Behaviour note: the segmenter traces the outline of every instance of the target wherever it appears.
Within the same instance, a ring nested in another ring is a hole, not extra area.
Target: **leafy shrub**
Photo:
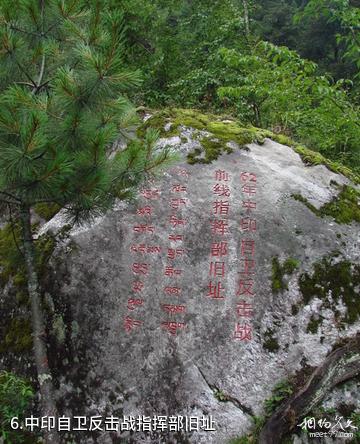
[[[26,438],[18,431],[11,431],[10,422],[13,417],[23,417],[34,395],[31,385],[24,379],[10,372],[2,371],[0,374],[0,433],[5,442],[18,443],[24,442]]]

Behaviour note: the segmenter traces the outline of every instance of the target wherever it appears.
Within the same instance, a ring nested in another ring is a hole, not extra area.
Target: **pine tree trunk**
[[[35,267],[35,251],[31,229],[30,214],[30,208],[27,206],[22,206],[20,215],[23,234],[23,242],[25,263],[27,272],[28,293],[30,297],[32,324],[33,348],[38,379],[40,390],[41,412],[41,416],[58,416],[53,394],[52,379],[47,357],[46,338],[44,319],[41,304],[40,290],[38,276]],[[56,444],[60,443],[59,435],[56,430],[46,431],[45,429],[44,436],[47,444]]]

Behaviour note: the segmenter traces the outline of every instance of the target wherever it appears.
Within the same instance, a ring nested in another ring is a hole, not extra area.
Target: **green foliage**
[[[133,139],[123,151],[117,153],[114,158],[113,165],[114,186],[113,193],[118,197],[124,199],[132,196],[134,188],[139,185],[144,178],[144,176],[157,173],[177,159],[176,155],[172,153],[166,148],[160,151],[156,152],[155,147],[157,141],[159,137],[160,133],[157,129],[149,127],[144,132],[142,140]]]
[[[262,0],[249,3],[252,34],[247,37],[244,17],[243,2],[231,0],[207,2],[203,0],[192,2],[185,0],[174,3],[167,0],[158,0],[145,4],[139,0],[121,1],[121,7],[114,1],[107,2],[113,10],[121,9],[127,24],[125,33],[130,44],[125,58],[132,67],[141,69],[144,74],[144,85],[142,91],[132,92],[132,96],[140,103],[155,107],[166,105],[192,107],[236,113],[241,121],[281,132],[323,154],[331,160],[321,161],[298,146],[299,154],[316,162],[327,163],[330,169],[338,170],[338,161],[359,170],[360,161],[358,143],[360,133],[358,100],[359,86],[356,77],[356,64],[359,60],[359,34],[356,28],[359,21],[359,9],[348,0],[314,0],[306,1]],[[289,48],[295,49],[303,56],[313,61],[305,60]],[[196,162],[197,157],[194,152],[189,161]],[[273,44],[259,40],[259,36]],[[329,76],[329,71],[336,81]]]
[[[207,108],[219,105],[216,95],[216,89],[220,85],[219,80],[226,78],[228,74],[218,55],[218,49],[225,45],[240,49],[246,45],[242,4],[235,0],[214,0],[210,2],[203,0],[192,2],[185,0],[174,2],[167,0],[157,0],[147,3],[136,0],[125,0],[120,3],[126,23],[126,35],[130,46],[127,52],[127,60],[132,67],[143,70],[144,82],[142,90],[135,93],[136,100],[152,107],[177,104],[178,106]],[[118,2],[110,1],[112,8],[119,8]]]
[[[333,159],[357,166],[360,165],[360,155],[357,142],[360,138],[359,109],[350,102],[346,88],[348,82],[342,81],[335,83],[325,76],[316,75],[317,67],[315,63],[304,60],[296,53],[285,47],[278,47],[267,42],[259,42],[252,53],[246,54],[224,48],[220,51],[225,65],[232,71],[237,73],[237,82],[227,81],[218,91],[221,98],[231,100],[237,107],[239,117],[256,125],[268,128],[279,128],[283,131],[291,133],[294,138]]]
[[[228,397],[222,390],[218,389],[217,388],[214,392],[214,395],[217,400],[221,402],[225,402],[228,401]]]
[[[263,40],[272,42],[277,45],[282,45],[287,46],[290,48],[297,48],[301,42],[298,41],[299,37],[299,29],[293,22],[293,18],[299,8],[295,0],[260,0],[256,2],[254,14],[255,25],[254,30]]]
[[[302,10],[299,10],[295,17],[297,22],[305,22],[323,21],[328,28],[333,29],[333,35],[331,35],[327,45],[332,44],[341,53],[336,55],[339,58],[347,59],[355,63],[355,64],[360,69],[360,40],[359,33],[355,31],[360,22],[360,10],[358,5],[352,5],[350,0],[310,0]]]
[[[293,392],[293,387],[289,381],[285,380],[286,381],[282,381],[275,385],[271,397],[265,401],[265,411],[267,416],[270,416],[280,405],[284,400],[288,398]]]
[[[354,431],[354,435],[355,441],[360,439],[360,412],[358,411],[354,411],[350,416],[350,418],[348,419],[352,420],[352,425],[356,427],[358,428],[355,430]]]
[[[12,443],[22,443],[26,440],[19,430],[15,431],[11,431],[10,422],[13,417],[23,417],[34,395],[33,389],[29,383],[24,379],[10,372],[2,371],[0,374],[0,433],[5,442]]]

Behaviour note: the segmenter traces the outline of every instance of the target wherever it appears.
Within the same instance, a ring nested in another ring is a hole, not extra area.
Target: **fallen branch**
[[[259,444],[278,444],[285,435],[293,430],[299,420],[313,410],[330,391],[337,385],[360,374],[360,335],[358,334],[355,338],[349,339],[346,344],[336,349],[330,353],[322,365],[317,368],[312,374],[305,386],[301,388],[276,410],[272,416],[266,422],[260,433],[259,440]]]

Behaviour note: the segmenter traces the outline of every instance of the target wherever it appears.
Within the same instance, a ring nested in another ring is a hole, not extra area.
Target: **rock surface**
[[[315,263],[336,253],[335,262],[344,261],[359,264],[359,223],[339,225],[330,217],[319,218],[304,203],[294,199],[293,195],[301,195],[318,209],[339,194],[339,185],[350,184],[348,178],[332,172],[322,165],[307,167],[291,148],[266,139],[263,145],[254,144],[221,156],[214,163],[189,165],[184,161],[171,168],[154,182],[144,186],[144,190],[159,190],[148,199],[140,193],[136,202],[129,204],[119,203],[113,210],[90,226],[70,230],[71,249],[68,241],[59,246],[53,262],[54,280],[50,296],[66,315],[66,351],[58,374],[65,374],[59,381],[58,398],[62,401],[63,413],[77,415],[156,415],[211,416],[215,422],[215,431],[200,430],[187,433],[121,433],[99,432],[96,442],[173,443],[178,442],[222,444],[249,431],[252,426],[252,415],[263,415],[265,398],[270,398],[273,386],[306,366],[319,366],[337,341],[360,331],[360,321],[341,327],[334,311],[316,296],[306,305],[299,287],[299,276],[307,272],[311,274]],[[273,263],[277,256],[279,265],[290,258],[297,260],[297,268],[284,276],[284,290],[273,290]],[[180,136],[161,141],[161,146],[171,143],[174,149],[185,154],[192,145],[192,131],[184,128],[186,143]],[[252,340],[234,339],[236,323],[252,325]],[[212,242],[228,242],[228,255],[222,258],[209,256]],[[253,305],[253,318],[239,318],[236,311],[237,304],[243,299]],[[244,277],[253,279],[254,296],[239,295],[239,281]],[[210,282],[222,282],[224,299],[215,300],[208,295]],[[241,218],[256,218],[257,230],[249,233],[241,230]],[[214,214],[213,202],[229,201],[229,215]],[[242,240],[255,240],[255,256],[242,255]],[[56,231],[64,224],[60,213],[41,229]],[[228,225],[228,233],[212,232],[214,219],[224,219]],[[168,320],[186,324],[173,335],[161,324]],[[185,305],[185,312],[168,315],[164,304]],[[311,317],[321,315],[322,320],[315,333],[307,330]],[[214,194],[215,183],[229,186],[230,197]],[[160,248],[160,252],[143,253],[132,251],[141,244]],[[143,323],[126,332],[123,324],[127,316]],[[244,257],[255,261],[252,275],[244,276]],[[130,311],[128,307],[130,298],[143,299],[143,304]],[[244,184],[256,186],[256,194],[250,197],[244,193]],[[185,250],[175,259],[170,259],[168,248]],[[151,205],[152,216],[137,215],[138,210]],[[181,287],[181,295],[165,293],[165,287]],[[229,181],[217,181],[216,171],[226,171]],[[186,224],[174,227],[170,222],[172,213]],[[141,292],[132,291],[132,286],[137,280],[145,284]],[[174,277],[165,275],[168,266],[182,272]],[[257,182],[249,182],[241,172],[255,173]],[[90,436],[78,435],[75,442],[94,442]],[[243,201],[256,201],[256,208],[246,210]],[[183,234],[183,240],[169,241],[170,234]],[[136,273],[137,269],[145,270],[143,263],[148,267],[148,274]],[[176,191],[175,185],[185,186],[187,191]],[[339,311],[349,309],[340,303]],[[360,282],[353,282],[358,291]]]

